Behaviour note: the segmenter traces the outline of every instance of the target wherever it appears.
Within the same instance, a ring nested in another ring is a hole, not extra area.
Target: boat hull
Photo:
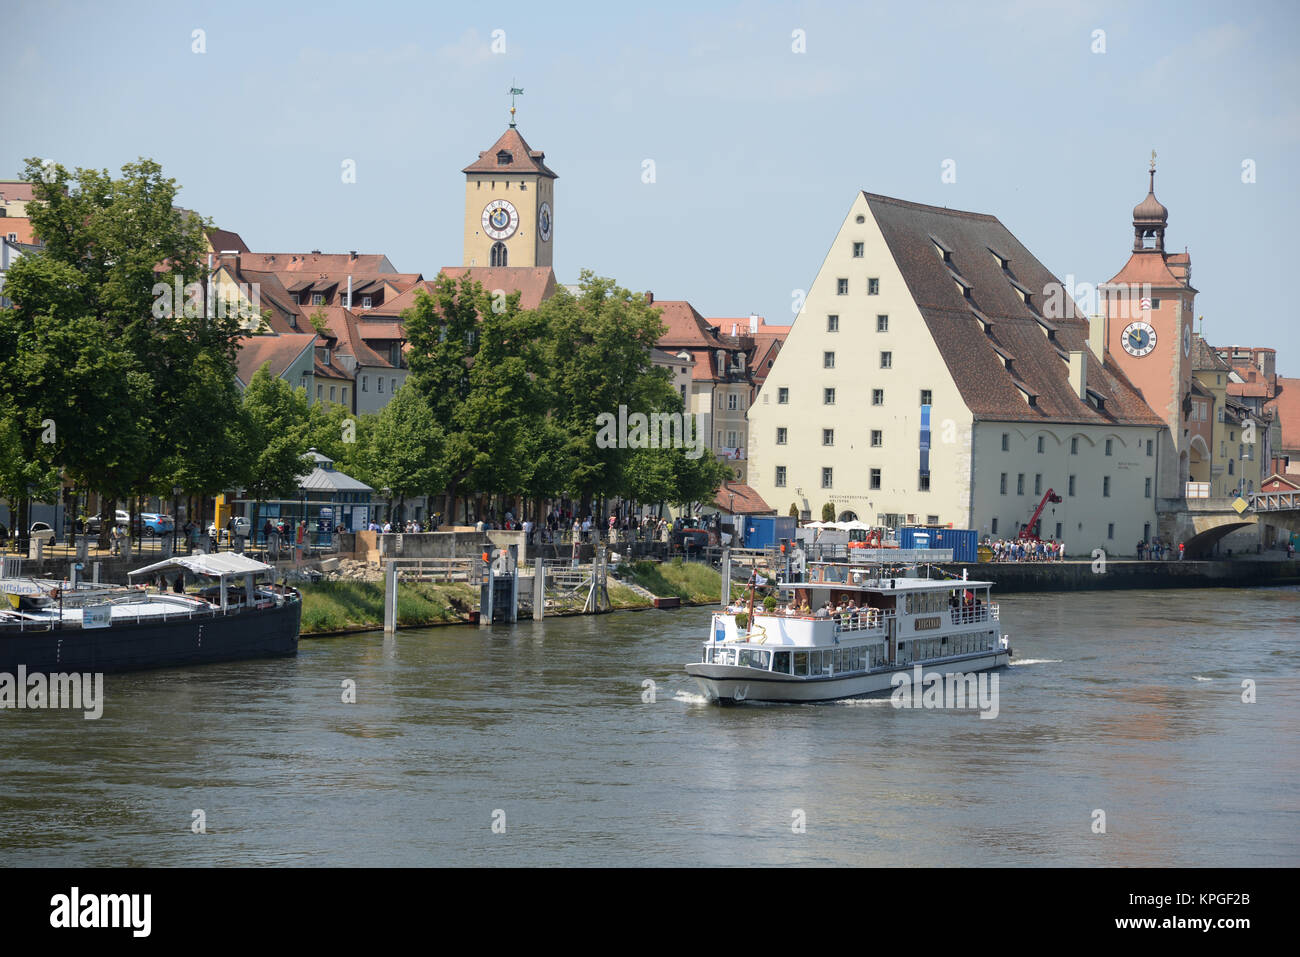
[[[787,703],[833,701],[892,690],[895,674],[904,674],[911,678],[918,663],[924,672],[955,673],[968,674],[1000,668],[1010,664],[1011,649],[1000,650],[917,663],[863,673],[824,677],[800,677],[772,673],[745,667],[696,662],[687,664],[686,669],[709,700],[721,704],[734,704],[748,701]]]
[[[121,672],[196,665],[226,661],[292,656],[297,654],[302,602],[292,601],[279,606],[223,615],[197,616],[192,619],[126,622],[102,629],[74,628],[0,633],[0,672],[14,673],[21,664],[28,673]]]

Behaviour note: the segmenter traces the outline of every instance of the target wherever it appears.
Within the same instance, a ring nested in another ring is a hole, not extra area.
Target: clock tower
[[[516,128],[513,106],[510,126],[489,150],[480,153],[478,160],[465,168],[466,186],[464,248],[464,267],[549,267],[553,266],[554,200],[553,183],[558,176],[544,164],[544,153],[530,148]]]
[[[1188,480],[1192,375],[1192,326],[1196,291],[1190,284],[1190,258],[1187,253],[1169,254],[1164,246],[1169,211],[1154,196],[1155,154],[1153,150],[1148,194],[1133,211],[1134,240],[1130,258],[1119,274],[1100,286],[1104,311],[1105,359],[1117,365],[1138,389],[1147,403],[1167,423],[1168,431],[1162,436],[1157,484],[1159,497],[1183,498],[1183,484]]]

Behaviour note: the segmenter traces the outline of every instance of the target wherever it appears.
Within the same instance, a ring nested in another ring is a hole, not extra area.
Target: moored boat
[[[1000,634],[1000,608],[989,599],[993,582],[920,576],[944,556],[940,550],[862,550],[847,562],[814,562],[786,569],[776,587],[792,597],[787,607],[768,610],[754,604],[752,588],[747,612],[734,607],[713,615],[709,639],[704,642],[701,660],[685,666],[709,700],[725,704],[745,701],[802,702],[837,700],[889,690],[900,673],[911,678],[918,666],[969,675],[1009,665],[1012,652],[1007,637]]]
[[[236,553],[177,556],[130,572],[132,578],[188,576],[211,584],[189,593],[153,592],[142,586],[111,586],[17,577],[0,578],[0,672],[15,673],[21,665],[27,673],[118,672],[257,658],[296,655],[302,604],[297,589],[274,585],[269,579],[275,568]]]

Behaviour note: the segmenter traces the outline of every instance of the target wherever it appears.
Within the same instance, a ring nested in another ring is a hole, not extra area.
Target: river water
[[[885,698],[823,705],[710,707],[681,670],[707,632],[709,609],[628,612],[485,629],[462,627],[302,641],[298,658],[107,677],[103,718],[87,722],[80,711],[0,711],[0,864],[11,865],[1290,865],[1300,864],[1300,590],[1264,588],[1003,596],[1001,618],[1019,662],[999,673],[999,715],[990,721],[975,711],[898,710]],[[1256,702],[1242,703],[1243,680],[1254,682]],[[343,703],[345,681],[355,681],[356,703]],[[656,682],[654,703],[643,702],[646,678]],[[204,814],[206,833],[192,833],[196,809]],[[1105,833],[1093,833],[1096,810],[1105,812]]]

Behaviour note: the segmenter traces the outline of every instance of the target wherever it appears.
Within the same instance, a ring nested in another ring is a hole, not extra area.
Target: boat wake
[[[1192,678],[1196,681],[1201,681],[1208,682],[1214,680],[1211,678],[1198,675],[1193,675]]]
[[[1013,659],[1010,663],[1011,666],[1016,666],[1031,665],[1049,663],[1060,663],[1061,659]]]
[[[705,705],[709,704],[709,700],[705,695],[691,692],[678,690],[673,694],[673,700],[684,704],[693,705]]]

